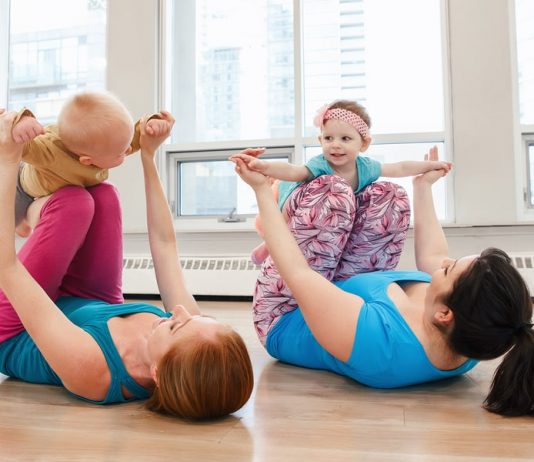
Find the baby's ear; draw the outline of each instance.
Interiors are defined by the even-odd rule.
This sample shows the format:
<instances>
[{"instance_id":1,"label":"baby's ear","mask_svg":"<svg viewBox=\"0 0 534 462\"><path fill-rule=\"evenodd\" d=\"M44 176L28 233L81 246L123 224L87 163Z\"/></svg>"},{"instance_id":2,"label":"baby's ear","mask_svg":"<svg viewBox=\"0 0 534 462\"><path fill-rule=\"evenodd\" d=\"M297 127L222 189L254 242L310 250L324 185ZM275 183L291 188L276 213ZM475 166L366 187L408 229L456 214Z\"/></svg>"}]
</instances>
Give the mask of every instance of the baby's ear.
<instances>
[{"instance_id":1,"label":"baby's ear","mask_svg":"<svg viewBox=\"0 0 534 462\"><path fill-rule=\"evenodd\" d=\"M92 158L88 156L80 156L79 158L79 162L83 165L90 166L88 165L93 165Z\"/></svg>"},{"instance_id":2,"label":"baby's ear","mask_svg":"<svg viewBox=\"0 0 534 462\"><path fill-rule=\"evenodd\" d=\"M360 152L365 152L368 148L372 141L372 139L369 135L363 142L361 147Z\"/></svg>"}]
</instances>

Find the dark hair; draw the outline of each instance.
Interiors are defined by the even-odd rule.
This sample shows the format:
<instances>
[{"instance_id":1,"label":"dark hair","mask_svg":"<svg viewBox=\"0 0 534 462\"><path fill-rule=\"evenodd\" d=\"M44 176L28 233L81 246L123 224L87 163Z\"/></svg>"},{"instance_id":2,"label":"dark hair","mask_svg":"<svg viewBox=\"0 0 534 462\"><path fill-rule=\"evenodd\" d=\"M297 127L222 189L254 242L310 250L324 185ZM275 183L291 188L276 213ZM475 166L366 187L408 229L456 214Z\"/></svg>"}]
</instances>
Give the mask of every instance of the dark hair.
<instances>
[{"instance_id":1,"label":"dark hair","mask_svg":"<svg viewBox=\"0 0 534 462\"><path fill-rule=\"evenodd\" d=\"M534 332L531 328L532 304L529 292L524 280L511 263L510 257L500 249L487 248L454 283L453 290L442 301L454 312L454 325L449 336L449 344L454 351L470 358L484 360L496 358L508 352L494 374L490 391L484 403L487 410L500 414L514 416L534 413Z\"/></svg>"},{"instance_id":2,"label":"dark hair","mask_svg":"<svg viewBox=\"0 0 534 462\"><path fill-rule=\"evenodd\" d=\"M228 326L223 326L223 330L217 333L215 341L203 339L192 343L178 343L166 353L159 363L157 373L158 383L152 395L145 404L148 409L165 414L193 420L211 419L225 416L236 411L244 405L250 397L253 387L253 371L249 355L244 342L240 335Z\"/></svg>"}]
</instances>

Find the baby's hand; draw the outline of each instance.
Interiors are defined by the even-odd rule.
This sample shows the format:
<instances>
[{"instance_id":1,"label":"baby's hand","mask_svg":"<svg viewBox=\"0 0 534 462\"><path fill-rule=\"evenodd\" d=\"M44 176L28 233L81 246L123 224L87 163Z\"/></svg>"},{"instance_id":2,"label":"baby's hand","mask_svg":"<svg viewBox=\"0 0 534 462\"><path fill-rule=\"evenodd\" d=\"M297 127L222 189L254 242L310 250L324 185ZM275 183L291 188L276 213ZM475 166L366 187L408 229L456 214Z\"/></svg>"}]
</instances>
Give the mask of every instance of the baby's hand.
<instances>
[{"instance_id":1,"label":"baby's hand","mask_svg":"<svg viewBox=\"0 0 534 462\"><path fill-rule=\"evenodd\" d=\"M229 160L235 162L236 159L240 159L247 165L248 169L265 174L268 168L268 162L256 158L261 155L265 150L264 148L248 148L229 157Z\"/></svg>"},{"instance_id":2,"label":"baby's hand","mask_svg":"<svg viewBox=\"0 0 534 462\"><path fill-rule=\"evenodd\" d=\"M451 162L441 161L436 161L430 160L429 162L428 160L429 167L428 171L437 170L443 170L447 173L449 173L452 167L452 163Z\"/></svg>"},{"instance_id":3,"label":"baby's hand","mask_svg":"<svg viewBox=\"0 0 534 462\"><path fill-rule=\"evenodd\" d=\"M42 125L33 117L29 116L23 116L14 126L12 130L12 134L13 140L17 143L23 143L27 142L31 140L37 136L44 133L44 129Z\"/></svg>"},{"instance_id":4,"label":"baby's hand","mask_svg":"<svg viewBox=\"0 0 534 462\"><path fill-rule=\"evenodd\" d=\"M151 119L147 121L145 118L141 119L140 127L141 131L140 141L139 141L142 152L145 151L145 153L153 156L155 152L170 134L175 121L174 117L168 111L162 111L159 113L160 119Z\"/></svg>"},{"instance_id":5,"label":"baby's hand","mask_svg":"<svg viewBox=\"0 0 534 462\"><path fill-rule=\"evenodd\" d=\"M434 146L425 154L424 159L431 167L426 172L416 176L413 179L413 185L431 185L449 172L452 167L452 163L449 162L439 161L437 146Z\"/></svg>"},{"instance_id":6,"label":"baby's hand","mask_svg":"<svg viewBox=\"0 0 534 462\"><path fill-rule=\"evenodd\" d=\"M173 124L170 120L156 119L150 119L146 125L146 133L151 136L158 137L163 136L167 137L170 134Z\"/></svg>"},{"instance_id":7,"label":"baby's hand","mask_svg":"<svg viewBox=\"0 0 534 462\"><path fill-rule=\"evenodd\" d=\"M255 157L259 157L261 155L265 152L265 148L263 147L259 147L261 148L247 148L241 151L239 154L245 154L249 156Z\"/></svg>"},{"instance_id":8,"label":"baby's hand","mask_svg":"<svg viewBox=\"0 0 534 462\"><path fill-rule=\"evenodd\" d=\"M21 144L14 141L12 134L13 124L18 114L14 111L8 112L4 110L0 110L0 160L3 165L11 164L13 163L18 164L21 158L23 149Z\"/></svg>"}]
</instances>

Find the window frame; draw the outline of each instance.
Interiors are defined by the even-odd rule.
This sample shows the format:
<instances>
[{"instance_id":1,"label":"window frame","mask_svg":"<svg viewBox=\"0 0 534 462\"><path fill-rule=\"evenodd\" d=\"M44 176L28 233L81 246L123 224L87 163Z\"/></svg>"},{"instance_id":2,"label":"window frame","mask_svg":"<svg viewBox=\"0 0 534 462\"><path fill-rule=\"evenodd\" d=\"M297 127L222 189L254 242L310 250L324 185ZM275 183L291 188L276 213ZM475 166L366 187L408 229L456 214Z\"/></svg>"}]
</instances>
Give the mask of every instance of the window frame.
<instances>
[{"instance_id":1,"label":"window frame","mask_svg":"<svg viewBox=\"0 0 534 462\"><path fill-rule=\"evenodd\" d=\"M534 126L528 126L526 125L521 137L522 143L522 147L521 151L524 168L523 194L524 216L534 218L534 203L531 203L530 199L534 193L534 177L531 177L531 172L529 154L529 147L532 147L534 152Z\"/></svg>"},{"instance_id":2,"label":"window frame","mask_svg":"<svg viewBox=\"0 0 534 462\"><path fill-rule=\"evenodd\" d=\"M516 155L514 156L516 171L516 192L517 224L528 223L534 223L534 204L530 204L530 198L534 188L534 178L530 177L529 155L528 150L529 145L534 144L534 124L521 124L520 115L520 97L518 45L517 41L516 0L509 0L509 9L510 35L511 70L513 76L512 87L512 91L514 111L514 125L516 133L514 150Z\"/></svg>"},{"instance_id":3,"label":"window frame","mask_svg":"<svg viewBox=\"0 0 534 462\"><path fill-rule=\"evenodd\" d=\"M9 50L10 24L10 0L0 0L0 50L5 50L5 53L0 53L0 108L7 108L8 92L9 60L10 53Z\"/></svg>"},{"instance_id":4,"label":"window frame","mask_svg":"<svg viewBox=\"0 0 534 462\"><path fill-rule=\"evenodd\" d=\"M293 146L293 153L290 162L300 164L304 163L305 147L317 146L317 136L303 136L304 84L303 78L302 23L302 0L293 0L293 32L295 119L293 138L274 139L228 140L216 142L178 143L166 144L162 150L159 163L177 229L186 228L200 231L240 229L253 229L253 223L247 216L244 223L249 225L225 223L222 229L216 217L187 217L177 215L174 197L178 196L175 189L179 183L171 166L171 159L179 153L194 153L188 160L199 160L218 151L240 150L244 147L262 146L268 150L284 146ZM412 143L442 143L445 147L444 159L453 162L451 91L450 60L449 47L448 0L440 0L441 19L444 127L443 131L382 134L373 135L373 144ZM173 96L167 83L172 72L164 56L170 51L163 46L173 24L167 18L160 20L160 43L163 47L160 55L159 70L162 91L160 97L161 107L170 107ZM452 225L455 221L453 175L448 175L445 180L447 218L443 223ZM173 0L159 0L162 19L170 17L168 3Z\"/></svg>"},{"instance_id":5,"label":"window frame","mask_svg":"<svg viewBox=\"0 0 534 462\"><path fill-rule=\"evenodd\" d=\"M168 201L174 221L179 224L179 228L194 228L199 227L204 230L225 231L232 229L252 229L256 214L234 214L242 220L236 223L221 222L222 215L178 215L179 207L176 199L179 195L181 179L179 178L180 164L190 162L219 161L227 160L230 155L252 145L242 143L237 146L234 142L224 143L192 143L188 145L169 144L165 146L164 157L167 182L166 188ZM262 159L287 159L290 163L294 157L295 149L289 139L281 141L275 145L266 146L266 152L262 155ZM261 143L254 146L261 146L266 145Z\"/></svg>"}]
</instances>

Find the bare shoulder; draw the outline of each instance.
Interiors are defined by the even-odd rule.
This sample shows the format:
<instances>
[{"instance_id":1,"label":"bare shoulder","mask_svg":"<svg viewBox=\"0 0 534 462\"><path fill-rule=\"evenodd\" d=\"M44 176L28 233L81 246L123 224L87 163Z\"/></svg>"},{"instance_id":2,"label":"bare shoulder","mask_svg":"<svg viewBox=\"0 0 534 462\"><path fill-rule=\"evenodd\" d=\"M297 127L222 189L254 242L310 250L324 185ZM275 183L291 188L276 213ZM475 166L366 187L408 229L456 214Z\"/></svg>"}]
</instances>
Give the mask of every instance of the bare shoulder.
<instances>
[{"instance_id":1,"label":"bare shoulder","mask_svg":"<svg viewBox=\"0 0 534 462\"><path fill-rule=\"evenodd\" d=\"M111 381L111 375L103 352L95 340L86 332L88 338L79 344L73 346L70 353L70 357L66 362L62 372L60 376L64 387L71 392L84 398L99 401L104 399L108 391Z\"/></svg>"}]
</instances>

